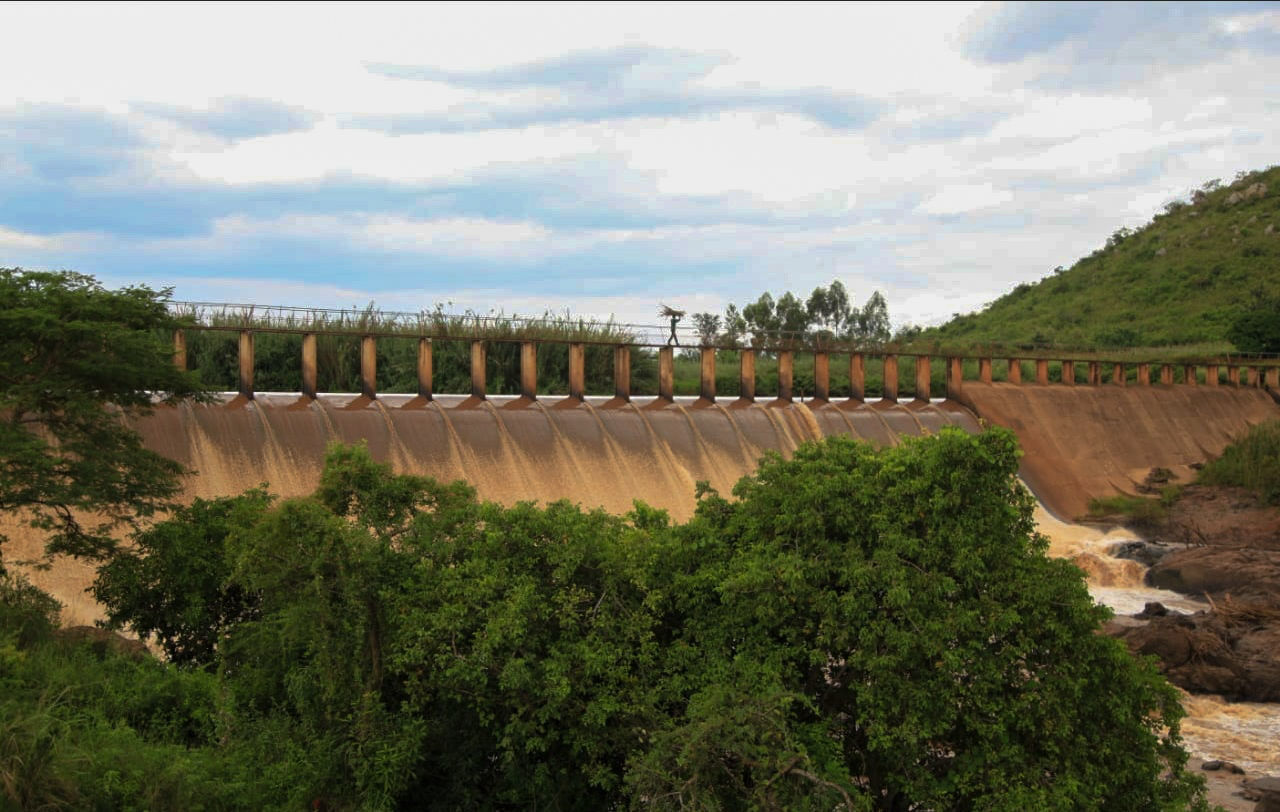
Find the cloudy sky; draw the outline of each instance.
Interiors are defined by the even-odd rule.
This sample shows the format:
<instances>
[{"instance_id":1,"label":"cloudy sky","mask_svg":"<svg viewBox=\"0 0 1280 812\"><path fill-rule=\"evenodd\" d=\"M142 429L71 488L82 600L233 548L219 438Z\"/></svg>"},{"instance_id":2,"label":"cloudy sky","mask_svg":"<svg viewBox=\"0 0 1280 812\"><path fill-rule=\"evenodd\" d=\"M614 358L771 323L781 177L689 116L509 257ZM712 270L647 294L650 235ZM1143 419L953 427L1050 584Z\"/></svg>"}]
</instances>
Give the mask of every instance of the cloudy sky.
<instances>
[{"instance_id":1,"label":"cloudy sky","mask_svg":"<svg viewBox=\"0 0 1280 812\"><path fill-rule=\"evenodd\" d=\"M1280 162L1280 9L1276 4L606 5L6 5L0 17L0 266L80 269L113 284L175 286L177 298L318 306L378 305L411 311L437 303L528 313L550 308L652 322L657 299L701 310L841 279L859 301L881 289L896 322L932 323L974 308L1099 246L1116 227L1136 225L1204 181Z\"/></svg>"}]
</instances>

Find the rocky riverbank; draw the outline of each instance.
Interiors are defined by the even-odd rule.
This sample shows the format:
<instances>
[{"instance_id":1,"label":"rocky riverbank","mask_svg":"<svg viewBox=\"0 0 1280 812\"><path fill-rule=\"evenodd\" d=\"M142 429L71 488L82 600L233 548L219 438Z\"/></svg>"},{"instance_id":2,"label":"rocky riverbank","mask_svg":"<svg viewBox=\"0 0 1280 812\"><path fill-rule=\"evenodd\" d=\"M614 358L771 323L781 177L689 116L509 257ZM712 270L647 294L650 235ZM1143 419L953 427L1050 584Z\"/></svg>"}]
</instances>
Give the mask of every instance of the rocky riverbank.
<instances>
[{"instance_id":1,"label":"rocky riverbank","mask_svg":"<svg viewBox=\"0 0 1280 812\"><path fill-rule=\"evenodd\" d=\"M1150 603L1139 613L1114 618L1103 631L1124 641L1134 653L1157 656L1160 668L1170 681L1194 695L1212 693L1232 702L1280 703L1280 509L1266 505L1244 489L1192 485L1184 488L1160 524L1142 527L1146 540L1115 542L1111 554L1146 567L1146 584L1206 601L1209 608L1189 614L1168 609L1160 603ZM1239 774L1210 760L1205 765L1216 802L1235 809L1280 809L1280 798L1262 790L1280 782L1261 773ZM1280 776L1280 764L1268 765L1264 754L1257 754L1265 771Z\"/></svg>"}]
</instances>

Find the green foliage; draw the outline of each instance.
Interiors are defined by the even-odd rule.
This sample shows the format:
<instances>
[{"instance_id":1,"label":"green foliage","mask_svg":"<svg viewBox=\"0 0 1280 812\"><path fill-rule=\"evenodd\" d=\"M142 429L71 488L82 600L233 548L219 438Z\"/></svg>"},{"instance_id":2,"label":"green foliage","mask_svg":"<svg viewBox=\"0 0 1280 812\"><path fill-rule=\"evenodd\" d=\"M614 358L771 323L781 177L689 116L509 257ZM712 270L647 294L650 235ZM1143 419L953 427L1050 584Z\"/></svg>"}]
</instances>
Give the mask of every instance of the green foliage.
<instances>
[{"instance_id":1,"label":"green foliage","mask_svg":"<svg viewBox=\"0 0 1280 812\"><path fill-rule=\"evenodd\" d=\"M1097 520L1110 520L1124 523L1137 529L1153 530L1163 526L1167 518L1170 501L1149 497L1119 494L1111 497L1091 499L1088 506L1089 518Z\"/></svg>"},{"instance_id":2,"label":"green foliage","mask_svg":"<svg viewBox=\"0 0 1280 812\"><path fill-rule=\"evenodd\" d=\"M1260 292L1252 296L1245 307L1229 325L1226 337L1242 352L1257 353L1280 353L1280 295L1269 296Z\"/></svg>"},{"instance_id":3,"label":"green foliage","mask_svg":"<svg viewBox=\"0 0 1280 812\"><path fill-rule=\"evenodd\" d=\"M206 667L214 665L217 640L233 625L257 616L259 598L238 584L228 582L231 571L225 546L228 536L257 522L272 500L264 491L254 490L237 497L209 501L198 499L160 523L134 535L132 547L121 551L100 567L92 588L95 599L106 608L111 628L128 628L145 640L154 636L171 663Z\"/></svg>"},{"instance_id":4,"label":"green foliage","mask_svg":"<svg viewBox=\"0 0 1280 812\"><path fill-rule=\"evenodd\" d=\"M88 276L67 272L49 273L0 268L0 474L0 511L20 513L31 526L47 533L49 551L99 557L113 549L112 530L164 509L177 491L183 470L177 463L143 447L140 437L122 422L119 416L146 413L157 403L171 404L202 393L197 377L174 368L171 345L155 338L154 331L180 325L165 307L166 292L137 286L109 292Z\"/></svg>"},{"instance_id":5,"label":"green foliage","mask_svg":"<svg viewBox=\"0 0 1280 812\"><path fill-rule=\"evenodd\" d=\"M790 462L771 456L726 499L702 487L696 517L684 526L641 504L623 518L562 503L506 507L478 502L470 487L393 474L361 448L332 448L317 495L266 506L259 494L244 522L224 521L228 504L209 504L178 518L199 525L181 544L204 538L227 557L227 581L260 598L259 613L230 624L218 638L217 747L196 746L192 781L223 774L223 793L250 807L501 809L654 807L811 809L1004 808L1178 809L1203 805L1178 743L1178 696L1148 664L1135 662L1117 642L1093 633L1107 612L1091 603L1078 569L1044 557L1045 541L1033 532L1030 496L1016 483L1017 451L1012 435L997 429L975 437L951 430L880 451L845 438L803 447ZM135 713L126 722L135 735L175 741L174 725L146 726ZM213 583L199 569L173 569L173 590ZM200 704L166 701L180 719L198 720ZM141 558L177 551L155 543ZM206 727L181 734L198 741Z\"/></svg>"},{"instance_id":6,"label":"green foliage","mask_svg":"<svg viewBox=\"0 0 1280 812\"><path fill-rule=\"evenodd\" d=\"M49 595L33 585L22 574L0 572L0 633L9 633L18 646L24 646L49 638L58 624L60 604Z\"/></svg>"},{"instance_id":7,"label":"green foliage","mask_svg":"<svg viewBox=\"0 0 1280 812\"><path fill-rule=\"evenodd\" d=\"M1198 474L1197 481L1206 484L1242 487L1251 490L1261 499L1270 504L1280 504L1280 422L1275 420L1252 427L1245 436L1228 446L1218 458L1209 462Z\"/></svg>"},{"instance_id":8,"label":"green foliage","mask_svg":"<svg viewBox=\"0 0 1280 812\"><path fill-rule=\"evenodd\" d=\"M1206 184L1192 194L1192 202L1174 201L1142 228L1115 230L1104 246L1065 269L1060 267L1035 283L1022 283L975 314L957 315L945 325L925 332L925 337L951 344L1000 342L1010 346L1050 344L1080 348L1206 344L1203 354L1227 352L1231 345L1244 352L1278 352L1274 301L1279 297L1275 260L1280 253L1280 165L1242 175L1229 184ZM1267 193L1245 197L1244 192L1261 182Z\"/></svg>"}]
</instances>

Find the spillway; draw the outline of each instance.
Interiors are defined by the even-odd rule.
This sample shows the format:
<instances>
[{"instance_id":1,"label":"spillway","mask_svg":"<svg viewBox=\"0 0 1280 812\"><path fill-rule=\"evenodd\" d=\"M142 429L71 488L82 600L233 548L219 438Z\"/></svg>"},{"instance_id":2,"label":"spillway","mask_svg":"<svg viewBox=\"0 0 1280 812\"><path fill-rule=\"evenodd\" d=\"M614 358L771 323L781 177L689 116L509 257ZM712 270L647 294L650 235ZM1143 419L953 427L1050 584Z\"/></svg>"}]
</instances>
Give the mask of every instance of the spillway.
<instances>
[{"instance_id":1,"label":"spillway","mask_svg":"<svg viewBox=\"0 0 1280 812\"><path fill-rule=\"evenodd\" d=\"M366 442L374 458L391 463L396 471L471 482L483 498L505 503L564 499L614 512L627 512L635 499L666 509L679 521L693 512L695 483L705 480L725 494L767 451L789 455L799 444L834 434L851 435L881 446L950 426L977 432L978 420L957 403L788 404L779 408L764 404L741 405L729 398L710 403L681 398L670 404L641 399L621 404L600 399L534 402L499 397L477 402L446 396L429 401L403 396L364 397L324 395L314 399L258 394L255 399L161 409L136 424L147 446L196 470L187 487L188 497L223 496L263 482L281 496L299 496L314 490L327 444Z\"/></svg>"}]
</instances>

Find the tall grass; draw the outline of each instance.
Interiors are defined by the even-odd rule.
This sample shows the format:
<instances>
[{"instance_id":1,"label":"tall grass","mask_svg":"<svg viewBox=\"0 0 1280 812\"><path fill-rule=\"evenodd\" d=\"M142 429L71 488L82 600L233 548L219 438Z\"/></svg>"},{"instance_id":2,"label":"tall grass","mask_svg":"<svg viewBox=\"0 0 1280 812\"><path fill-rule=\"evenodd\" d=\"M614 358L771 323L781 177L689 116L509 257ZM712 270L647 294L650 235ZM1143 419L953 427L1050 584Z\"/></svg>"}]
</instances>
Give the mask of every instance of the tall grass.
<instances>
[{"instance_id":1,"label":"tall grass","mask_svg":"<svg viewBox=\"0 0 1280 812\"><path fill-rule=\"evenodd\" d=\"M1207 464L1199 473L1197 481L1204 484L1242 487L1252 491L1267 504L1280 505L1280 420L1273 420L1253 427L1244 437L1227 447L1220 457Z\"/></svg>"}]
</instances>

